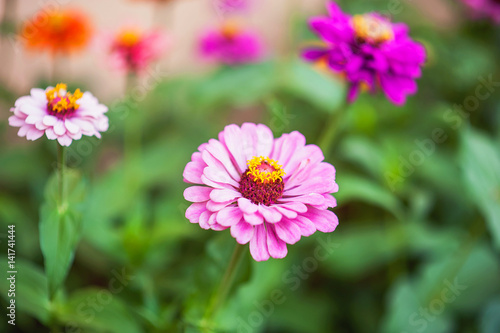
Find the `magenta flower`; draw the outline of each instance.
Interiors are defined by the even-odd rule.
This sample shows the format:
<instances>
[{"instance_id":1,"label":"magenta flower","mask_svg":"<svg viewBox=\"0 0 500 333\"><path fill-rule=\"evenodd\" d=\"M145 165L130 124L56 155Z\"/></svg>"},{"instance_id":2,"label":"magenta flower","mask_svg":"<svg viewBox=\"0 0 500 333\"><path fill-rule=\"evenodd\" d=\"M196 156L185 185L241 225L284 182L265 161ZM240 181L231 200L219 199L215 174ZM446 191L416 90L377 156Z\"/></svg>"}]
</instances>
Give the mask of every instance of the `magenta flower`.
<instances>
[{"instance_id":1,"label":"magenta flower","mask_svg":"<svg viewBox=\"0 0 500 333\"><path fill-rule=\"evenodd\" d=\"M262 57L263 49L259 36L255 33L249 30L243 30L235 21L228 21L218 29L214 30L210 30L203 34L200 41L200 53L206 59L228 65L236 65L255 62L259 61Z\"/></svg>"},{"instance_id":2,"label":"magenta flower","mask_svg":"<svg viewBox=\"0 0 500 333\"><path fill-rule=\"evenodd\" d=\"M159 60L164 52L168 49L169 41L165 35L159 31L155 31L143 32L139 29L135 28L125 28L114 35L110 36L105 36L105 41L109 53L111 66L119 70L124 70L128 72L139 73L143 71L153 62Z\"/></svg>"},{"instance_id":3,"label":"magenta flower","mask_svg":"<svg viewBox=\"0 0 500 333\"><path fill-rule=\"evenodd\" d=\"M319 147L306 144L305 136L296 131L274 140L271 130L263 124L244 123L240 128L236 125L229 125L219 135L219 140L212 139L200 146L199 151L194 153L183 174L185 182L198 185L187 188L184 193L185 199L194 203L186 210L186 216L191 223L198 223L203 229L222 230L229 228L232 236L241 244L250 243L250 253L256 261L263 261L271 258L284 258L287 253L287 244L294 244L303 236L310 236L316 231L333 232L338 224L338 217L328 209L336 206L336 199L330 194L338 191L338 186L335 181L335 167L323 161L324 157Z\"/></svg>"},{"instance_id":4,"label":"magenta flower","mask_svg":"<svg viewBox=\"0 0 500 333\"><path fill-rule=\"evenodd\" d=\"M108 119L104 113L108 111L107 107L99 103L97 99L89 92L82 93L78 88L74 93L68 92L65 84L58 84L55 88L49 87L45 90L36 88L32 89L30 95L21 97L15 102L15 106L10 111L14 113L9 119L9 124L14 127L20 127L18 135L33 141L41 137L45 133L48 139L53 140L57 140L61 146L69 146L73 140L77 140L81 139L82 135L101 137L100 132L105 132L108 128Z\"/></svg>"},{"instance_id":5,"label":"magenta flower","mask_svg":"<svg viewBox=\"0 0 500 333\"><path fill-rule=\"evenodd\" d=\"M421 67L426 59L425 48L420 44L413 41L408 35L408 27L401 23L393 24L387 19L376 13L370 13L351 17L343 13L335 2L329 2L328 7L330 17L321 17L313 18L310 22L310 27L323 39L325 47L311 47L305 50L303 56L306 60L314 62L322 60L327 62L330 69L344 74L349 84L348 100L352 102L357 98L360 88L367 87L372 93L381 88L389 100L398 106L405 103L407 95L416 93L417 85L415 81L421 74Z\"/></svg>"},{"instance_id":6,"label":"magenta flower","mask_svg":"<svg viewBox=\"0 0 500 333\"><path fill-rule=\"evenodd\" d=\"M462 0L472 11L472 15L477 18L489 18L497 24L500 24L500 0Z\"/></svg>"}]
</instances>

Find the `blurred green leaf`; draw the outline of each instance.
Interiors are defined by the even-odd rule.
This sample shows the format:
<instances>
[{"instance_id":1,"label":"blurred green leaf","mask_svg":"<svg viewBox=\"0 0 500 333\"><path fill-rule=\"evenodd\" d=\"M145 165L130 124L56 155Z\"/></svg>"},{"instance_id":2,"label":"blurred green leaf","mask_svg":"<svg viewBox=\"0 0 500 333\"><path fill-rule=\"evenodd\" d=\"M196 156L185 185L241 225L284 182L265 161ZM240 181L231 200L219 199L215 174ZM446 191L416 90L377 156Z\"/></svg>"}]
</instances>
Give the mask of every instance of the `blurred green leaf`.
<instances>
[{"instance_id":1,"label":"blurred green leaf","mask_svg":"<svg viewBox=\"0 0 500 333\"><path fill-rule=\"evenodd\" d=\"M486 308L483 310L481 318L481 333L496 333L500 332L500 299L498 298L488 304Z\"/></svg>"},{"instance_id":2,"label":"blurred green leaf","mask_svg":"<svg viewBox=\"0 0 500 333\"><path fill-rule=\"evenodd\" d=\"M79 329L85 332L88 330L99 332L113 332L136 333L143 332L143 330L137 322L136 317L133 313L132 309L115 293L106 289L89 288L87 289L81 289L70 295L67 301L60 310L59 319L66 323L66 327L74 330Z\"/></svg>"},{"instance_id":3,"label":"blurred green leaf","mask_svg":"<svg viewBox=\"0 0 500 333\"><path fill-rule=\"evenodd\" d=\"M325 112L330 113L336 112L339 107L345 102L345 86L331 76L320 72L311 65L299 60L295 60L283 65L287 72L282 73L281 82L284 90L307 101L318 108Z\"/></svg>"},{"instance_id":4,"label":"blurred green leaf","mask_svg":"<svg viewBox=\"0 0 500 333\"><path fill-rule=\"evenodd\" d=\"M258 102L272 91L275 85L275 64L271 62L264 62L266 63L252 64L242 66L221 68L207 78L202 80L194 92L193 100L199 108L210 108L220 104L244 105Z\"/></svg>"},{"instance_id":5,"label":"blurred green leaf","mask_svg":"<svg viewBox=\"0 0 500 333\"><path fill-rule=\"evenodd\" d=\"M383 187L372 181L353 175L343 173L336 178L339 185L339 192L335 195L339 203L343 205L350 201L363 201L380 207L392 213L396 217L403 220L403 215L402 204L395 195Z\"/></svg>"},{"instance_id":6,"label":"blurred green leaf","mask_svg":"<svg viewBox=\"0 0 500 333\"><path fill-rule=\"evenodd\" d=\"M80 174L76 170L67 169L64 176L66 199L61 205L59 198L58 177L56 173L50 178L46 187L45 196L45 203L41 206L40 221L40 244L44 258L45 264L45 270L48 281L49 294L53 295L64 281L74 258L74 253L81 235L82 203L84 199L86 188L86 183L82 179Z\"/></svg>"},{"instance_id":7,"label":"blurred green leaf","mask_svg":"<svg viewBox=\"0 0 500 333\"><path fill-rule=\"evenodd\" d=\"M463 172L463 178L468 190L470 191L472 199L484 215L486 219L496 247L500 250L500 147L490 139L475 131L470 129L462 133L461 150L461 154L460 159Z\"/></svg>"}]
</instances>

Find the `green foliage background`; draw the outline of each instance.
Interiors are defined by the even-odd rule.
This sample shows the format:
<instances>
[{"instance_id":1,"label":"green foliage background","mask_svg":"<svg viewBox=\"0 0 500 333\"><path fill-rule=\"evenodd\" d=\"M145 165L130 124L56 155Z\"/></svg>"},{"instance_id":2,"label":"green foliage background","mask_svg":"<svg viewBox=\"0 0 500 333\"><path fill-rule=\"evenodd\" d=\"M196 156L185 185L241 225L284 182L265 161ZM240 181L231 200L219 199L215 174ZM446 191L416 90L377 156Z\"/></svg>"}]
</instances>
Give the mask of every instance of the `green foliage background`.
<instances>
[{"instance_id":1,"label":"green foliage background","mask_svg":"<svg viewBox=\"0 0 500 333\"><path fill-rule=\"evenodd\" d=\"M482 78L500 82L499 58L500 31L487 22L463 22L454 29L439 29L418 17L407 3L394 19L409 23L412 36L426 45L430 56L419 84L419 93L398 109L379 95L363 94L355 104L344 105L345 88L340 80L300 61L297 50L314 36L307 29L305 18L298 16L290 32L295 45L289 54L260 64L220 69L205 75L167 77L147 91L147 97L138 104L132 94L122 101L107 101L111 127L101 140L86 138L72 144L68 152L70 186L74 194L66 211L50 209L54 198L56 147L55 142L42 139L24 146L3 141L0 150L0 240L2 271L6 271L7 225L16 224L17 310L16 327L8 325L4 314L0 324L1 332L181 332L382 332L387 333L500 332L500 104L498 83L475 110L461 115L451 110L475 94ZM189 223L183 215L188 204L183 198L182 170L199 144L217 135L227 123L261 122L271 127L276 137L293 129L302 132L310 143L317 143L329 120L336 112L338 132L325 156L337 168L339 228L330 235L318 233L290 247L286 259L257 263L246 254L227 303L210 324L202 320L209 298L221 278L236 243L227 232L207 231ZM134 154L125 166L122 156L123 129L128 121L143 133L141 154ZM343 1L343 9L352 13L386 9L386 1ZM5 87L0 90L2 113L6 113L17 97ZM8 284L6 278L0 279L0 306L6 314ZM16 130L0 122L0 135L5 138ZM45 270L42 252L52 260ZM76 81L74 85L93 91L92 87ZM325 252L324 243L329 255L317 257L318 249ZM440 143L432 141L437 130ZM49 226L59 220L58 227Z\"/></svg>"}]
</instances>

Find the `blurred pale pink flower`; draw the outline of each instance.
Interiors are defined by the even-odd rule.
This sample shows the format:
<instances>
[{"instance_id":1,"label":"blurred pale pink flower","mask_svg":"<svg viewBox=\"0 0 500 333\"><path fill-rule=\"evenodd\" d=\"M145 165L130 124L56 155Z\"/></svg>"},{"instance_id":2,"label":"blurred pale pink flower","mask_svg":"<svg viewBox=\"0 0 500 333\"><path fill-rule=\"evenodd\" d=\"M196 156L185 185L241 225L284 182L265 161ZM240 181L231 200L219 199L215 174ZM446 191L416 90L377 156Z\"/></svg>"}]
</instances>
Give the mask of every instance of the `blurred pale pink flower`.
<instances>
[{"instance_id":1,"label":"blurred pale pink flower","mask_svg":"<svg viewBox=\"0 0 500 333\"><path fill-rule=\"evenodd\" d=\"M31 89L31 95L21 97L15 102L15 106L10 111L14 113L9 119L9 126L20 127L18 135L32 141L38 139L45 134L49 140L57 140L61 146L69 146L73 140L79 140L83 135L101 137L100 133L108 130L108 119L105 114L109 109L101 103L89 92L82 93L78 88L74 93L68 92L66 84L59 84L55 87L49 87L45 90L36 88Z\"/></svg>"},{"instance_id":2,"label":"blurred pale pink flower","mask_svg":"<svg viewBox=\"0 0 500 333\"><path fill-rule=\"evenodd\" d=\"M218 140L212 139L201 145L185 168L183 175L185 181L197 185L185 189L184 198L193 203L186 211L186 217L193 223L198 223L203 229L222 230L229 228L232 235L240 245L250 242L250 253L256 261L263 261L271 258L284 258L287 254L287 244L294 244L303 236L310 236L316 231L333 232L338 224L338 217L328 209L336 206L336 199L330 194L338 191L338 186L335 181L335 169L331 164L323 162L324 157L320 148L314 145L306 145L305 137L296 131L274 140L272 131L263 124L246 123L241 126L229 125L218 135Z\"/></svg>"},{"instance_id":3,"label":"blurred pale pink flower","mask_svg":"<svg viewBox=\"0 0 500 333\"><path fill-rule=\"evenodd\" d=\"M200 41L200 52L203 57L209 60L228 65L237 65L256 62L262 58L263 52L263 46L257 33L247 29L243 29L236 21L227 21L222 26L217 29L209 30L202 35Z\"/></svg>"},{"instance_id":4,"label":"blurred pale pink flower","mask_svg":"<svg viewBox=\"0 0 500 333\"><path fill-rule=\"evenodd\" d=\"M477 18L488 18L497 24L500 24L500 0L462 0L463 3L469 7L472 11L472 15Z\"/></svg>"},{"instance_id":5,"label":"blurred pale pink flower","mask_svg":"<svg viewBox=\"0 0 500 333\"><path fill-rule=\"evenodd\" d=\"M169 40L165 34L157 30L147 31L143 31L137 28L128 27L123 29L112 35L105 35L104 40L109 56L111 66L116 69L134 73L140 73L146 69L151 63L160 59L162 55L166 52L170 44Z\"/></svg>"},{"instance_id":6,"label":"blurred pale pink flower","mask_svg":"<svg viewBox=\"0 0 500 333\"><path fill-rule=\"evenodd\" d=\"M223 15L246 11L249 7L250 3L250 0L212 0L218 12Z\"/></svg>"}]
</instances>

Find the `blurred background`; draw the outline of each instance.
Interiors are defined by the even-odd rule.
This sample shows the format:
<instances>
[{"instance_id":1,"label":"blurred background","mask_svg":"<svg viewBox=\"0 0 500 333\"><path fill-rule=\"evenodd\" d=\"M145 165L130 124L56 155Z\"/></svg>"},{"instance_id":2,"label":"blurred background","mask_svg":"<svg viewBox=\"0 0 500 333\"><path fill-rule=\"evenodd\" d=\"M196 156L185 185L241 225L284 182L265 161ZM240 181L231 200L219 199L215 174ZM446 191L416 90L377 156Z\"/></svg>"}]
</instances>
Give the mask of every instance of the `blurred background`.
<instances>
[{"instance_id":1,"label":"blurred background","mask_svg":"<svg viewBox=\"0 0 500 333\"><path fill-rule=\"evenodd\" d=\"M300 58L302 48L318 40L306 23L311 16L326 15L325 0L254 0L245 8L221 7L218 0L131 1L63 0L46 1L4 0L0 11L2 34L0 48L0 242L2 269L6 276L7 226L16 224L16 262L18 269L16 289L16 326L8 325L5 314L0 321L0 332L280 332L294 333L343 332L426 333L465 332L500 333L500 77L500 32L495 20L473 12L464 2L447 0L408 0L338 1L344 11L351 14L379 11L409 25L411 37L425 46L429 57L418 82L419 90L403 107L395 107L381 94L362 94L354 104L345 104L346 87L342 77ZM333 115L338 130L325 149L326 160L335 166L340 189L337 194L339 225L334 234L317 233L290 247L286 259L255 263L248 254L244 259L228 301L209 328L201 320L209 297L221 278L236 243L228 232L205 231L185 219L183 168L199 145L215 137L228 124L248 121L267 124L277 137L297 129L306 136L308 143L318 143L322 132ZM86 137L73 143L67 151L68 166L78 170L86 181L80 240L63 289L49 299L38 228L45 185L56 167L56 143L45 138L32 142L17 136L17 129L8 125L9 108L33 87L44 88L59 82L90 91L109 108L110 129L99 139ZM19 35L24 23L46 7L79 9L89 17L93 37L83 50L62 56L27 49ZM127 24L165 32L170 43L165 52L130 84L130 75L110 68L101 37ZM264 52L260 61L229 66L205 59L199 52L200 35L231 18L261 37ZM125 168L122 145L127 120L141 135L141 152L132 156ZM7 313L7 279L0 279L0 306ZM132 170L132 180L124 190L124 175Z\"/></svg>"}]
</instances>

